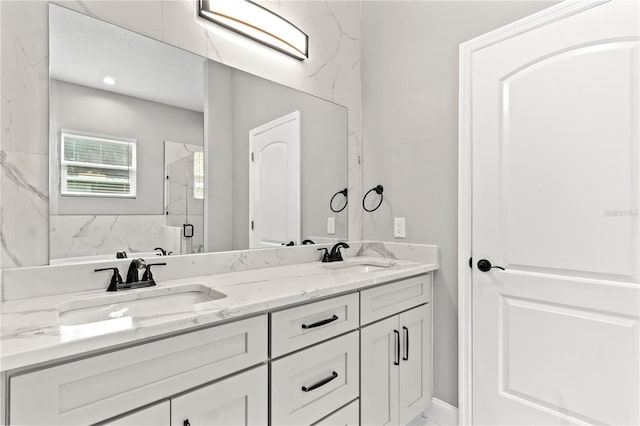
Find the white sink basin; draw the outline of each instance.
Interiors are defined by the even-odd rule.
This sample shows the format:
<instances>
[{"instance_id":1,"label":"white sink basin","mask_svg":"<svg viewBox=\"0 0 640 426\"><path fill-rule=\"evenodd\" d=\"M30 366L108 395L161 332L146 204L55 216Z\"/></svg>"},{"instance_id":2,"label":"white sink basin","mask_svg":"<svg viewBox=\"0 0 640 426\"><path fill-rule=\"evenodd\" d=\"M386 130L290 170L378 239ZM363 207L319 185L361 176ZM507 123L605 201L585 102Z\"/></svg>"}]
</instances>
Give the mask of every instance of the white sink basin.
<instances>
[{"instance_id":1,"label":"white sink basin","mask_svg":"<svg viewBox=\"0 0 640 426\"><path fill-rule=\"evenodd\" d=\"M136 290L127 290L117 293L106 294L90 298L60 303L57 307L60 325L76 325L92 323L126 317L134 319L141 319L157 317L185 312L193 312L199 304L224 298L226 295L200 284L190 284L181 286L165 287L158 287Z\"/></svg>"},{"instance_id":2,"label":"white sink basin","mask_svg":"<svg viewBox=\"0 0 640 426\"><path fill-rule=\"evenodd\" d=\"M337 272L344 272L365 273L377 271L389 268L395 264L394 262L386 259L365 259L352 258L339 262L334 262L323 265L327 269L334 270Z\"/></svg>"}]
</instances>

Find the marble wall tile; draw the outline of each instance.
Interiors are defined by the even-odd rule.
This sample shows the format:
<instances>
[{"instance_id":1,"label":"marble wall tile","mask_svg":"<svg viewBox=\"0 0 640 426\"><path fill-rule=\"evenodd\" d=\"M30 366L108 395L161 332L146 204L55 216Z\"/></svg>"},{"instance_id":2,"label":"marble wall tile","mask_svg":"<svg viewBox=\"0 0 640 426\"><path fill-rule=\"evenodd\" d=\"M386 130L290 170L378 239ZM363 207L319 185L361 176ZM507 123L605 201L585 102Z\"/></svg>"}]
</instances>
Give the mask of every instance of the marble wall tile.
<instances>
[{"instance_id":1,"label":"marble wall tile","mask_svg":"<svg viewBox=\"0 0 640 426\"><path fill-rule=\"evenodd\" d=\"M21 2L17 1L3 1L0 6L2 10L1 34L1 77L2 111L1 115L2 131L2 151L48 154L48 20L47 3L42 1Z\"/></svg>"},{"instance_id":2,"label":"marble wall tile","mask_svg":"<svg viewBox=\"0 0 640 426\"><path fill-rule=\"evenodd\" d=\"M104 255L114 255L119 251L125 251L129 253L153 252L155 247L161 247L168 251L180 254L180 243L172 239L167 239L164 215L58 215L50 217L50 256L51 260L74 257Z\"/></svg>"},{"instance_id":3,"label":"marble wall tile","mask_svg":"<svg viewBox=\"0 0 640 426\"><path fill-rule=\"evenodd\" d=\"M224 29L207 27L196 22L195 1L126 1L59 1L63 6L165 42L251 73L335 102L349 107L349 196L353 207L349 208L349 239L359 239L361 234L361 213L358 207L361 190L360 68L360 1L266 1L261 3L275 10L307 32L310 38L310 57L302 63ZM2 127L0 149L8 153L29 153L33 168L28 171L29 179L40 184L48 180L48 163L33 155L47 156L48 150L48 1L1 1L0 6L2 51L1 80L2 104L1 119ZM48 215L40 215L46 200L37 195L36 200L15 190L15 184L2 182L0 202L3 212L0 233L7 244L2 246L2 267L48 264ZM22 214L32 209L35 201L38 206L33 213ZM29 232L29 240L23 239L25 230Z\"/></svg>"},{"instance_id":4,"label":"marble wall tile","mask_svg":"<svg viewBox=\"0 0 640 426\"><path fill-rule=\"evenodd\" d=\"M0 151L1 188L2 202L0 206L0 221L3 231L0 235L2 264L3 268L26 266L36 264L47 264L49 259L48 250L48 243L41 244L48 241L48 226L48 156L44 154Z\"/></svg>"}]
</instances>

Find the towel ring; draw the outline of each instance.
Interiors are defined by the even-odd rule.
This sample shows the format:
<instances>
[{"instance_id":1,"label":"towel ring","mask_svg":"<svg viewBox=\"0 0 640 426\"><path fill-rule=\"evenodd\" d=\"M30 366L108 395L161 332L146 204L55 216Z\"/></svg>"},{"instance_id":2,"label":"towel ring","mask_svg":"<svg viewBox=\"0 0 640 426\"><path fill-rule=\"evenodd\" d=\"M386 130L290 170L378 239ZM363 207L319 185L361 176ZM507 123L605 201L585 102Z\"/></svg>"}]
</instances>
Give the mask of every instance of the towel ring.
<instances>
[{"instance_id":1,"label":"towel ring","mask_svg":"<svg viewBox=\"0 0 640 426\"><path fill-rule=\"evenodd\" d=\"M362 206L365 211L370 212L376 211L381 205L383 201L383 187L382 185L378 185L366 192L363 198L362 205ZM380 195L380 200L378 204L372 209L368 209L365 204L366 199L369 194L375 191L376 194Z\"/></svg>"},{"instance_id":2,"label":"towel ring","mask_svg":"<svg viewBox=\"0 0 640 426\"><path fill-rule=\"evenodd\" d=\"M346 207L348 203L348 199L347 194L348 192L347 188L344 189L335 193L332 197L330 201L330 210L337 213L343 211ZM333 202L335 198L338 194L342 194L345 198L345 203L343 207L338 210L334 209L333 206Z\"/></svg>"}]
</instances>

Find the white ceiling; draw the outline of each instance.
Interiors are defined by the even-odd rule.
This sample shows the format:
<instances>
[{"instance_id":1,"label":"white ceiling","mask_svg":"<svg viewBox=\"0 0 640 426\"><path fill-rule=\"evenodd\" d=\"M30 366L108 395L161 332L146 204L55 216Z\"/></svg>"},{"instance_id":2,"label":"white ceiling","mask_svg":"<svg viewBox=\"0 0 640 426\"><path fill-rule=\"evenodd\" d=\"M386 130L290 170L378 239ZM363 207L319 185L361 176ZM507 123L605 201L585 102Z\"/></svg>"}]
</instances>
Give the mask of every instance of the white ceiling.
<instances>
[{"instance_id":1,"label":"white ceiling","mask_svg":"<svg viewBox=\"0 0 640 426\"><path fill-rule=\"evenodd\" d=\"M60 7L52 7L50 15L50 73L52 78L91 87L202 112L204 105L204 58L135 33ZM111 76L117 81L116 85L110 86L103 83L104 76Z\"/></svg>"}]
</instances>

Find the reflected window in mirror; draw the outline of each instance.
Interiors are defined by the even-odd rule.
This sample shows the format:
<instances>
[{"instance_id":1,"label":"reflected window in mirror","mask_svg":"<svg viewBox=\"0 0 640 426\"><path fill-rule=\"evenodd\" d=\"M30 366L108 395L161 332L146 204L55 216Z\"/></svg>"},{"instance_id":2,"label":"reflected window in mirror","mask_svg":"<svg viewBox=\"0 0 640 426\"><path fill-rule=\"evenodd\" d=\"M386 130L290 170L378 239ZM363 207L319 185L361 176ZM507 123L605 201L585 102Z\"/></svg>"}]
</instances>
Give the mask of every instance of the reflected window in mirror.
<instances>
[{"instance_id":1,"label":"reflected window in mirror","mask_svg":"<svg viewBox=\"0 0 640 426\"><path fill-rule=\"evenodd\" d=\"M136 180L136 140L129 140L91 136L77 132L63 131L61 135L61 196L68 196L111 197L135 198L137 189Z\"/></svg>"},{"instance_id":2,"label":"reflected window in mirror","mask_svg":"<svg viewBox=\"0 0 640 426\"><path fill-rule=\"evenodd\" d=\"M195 152L194 155L194 161L193 165L194 171L193 194L194 199L199 200L204 200L204 152Z\"/></svg>"}]
</instances>

